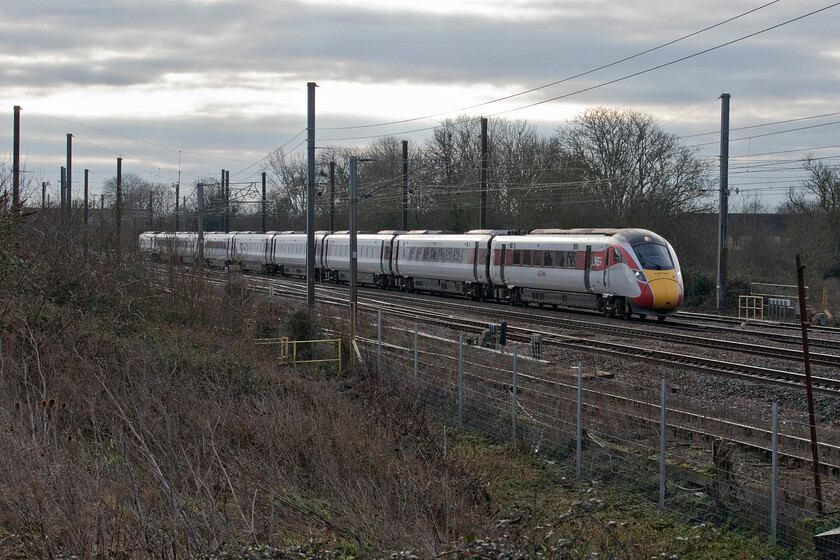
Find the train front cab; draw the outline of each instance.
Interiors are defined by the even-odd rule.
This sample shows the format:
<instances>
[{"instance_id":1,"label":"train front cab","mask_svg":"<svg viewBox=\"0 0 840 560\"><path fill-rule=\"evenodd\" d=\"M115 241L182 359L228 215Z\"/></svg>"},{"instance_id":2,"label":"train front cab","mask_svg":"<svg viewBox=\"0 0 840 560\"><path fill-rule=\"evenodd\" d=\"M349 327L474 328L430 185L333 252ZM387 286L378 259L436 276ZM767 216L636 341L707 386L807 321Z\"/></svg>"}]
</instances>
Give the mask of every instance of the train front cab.
<instances>
[{"instance_id":1,"label":"train front cab","mask_svg":"<svg viewBox=\"0 0 840 560\"><path fill-rule=\"evenodd\" d=\"M634 256L639 266L632 269L641 292L637 297L629 298L628 302L632 312L642 317L654 315L661 321L673 314L682 303L684 296L684 289L680 267L674 250L667 242L657 236L645 235L643 242L633 245Z\"/></svg>"}]
</instances>

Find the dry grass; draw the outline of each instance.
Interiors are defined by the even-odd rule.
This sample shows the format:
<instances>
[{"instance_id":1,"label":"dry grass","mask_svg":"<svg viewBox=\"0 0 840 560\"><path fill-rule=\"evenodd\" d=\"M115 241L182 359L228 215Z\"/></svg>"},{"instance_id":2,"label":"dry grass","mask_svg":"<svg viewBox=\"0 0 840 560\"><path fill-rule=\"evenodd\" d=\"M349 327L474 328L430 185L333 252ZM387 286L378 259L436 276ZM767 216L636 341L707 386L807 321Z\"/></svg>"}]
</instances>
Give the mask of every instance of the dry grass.
<instances>
[{"instance_id":1,"label":"dry grass","mask_svg":"<svg viewBox=\"0 0 840 560\"><path fill-rule=\"evenodd\" d=\"M253 317L282 319L291 309L268 309L235 285L226 290L200 290L173 275L160 286L143 268L100 247L81 267L79 247L28 227L24 232L4 231L5 258L17 265L3 269L0 323L0 448L0 556L49 557L70 553L83 557L184 557L215 549L224 543L247 542L289 546L312 539L330 541L352 553L411 546L431 553L488 518L487 501L478 480L452 458L445 459L440 445L399 393L349 371L341 380L316 373L305 378L275 366L270 351L251 343Z\"/></svg>"},{"instance_id":2,"label":"dry grass","mask_svg":"<svg viewBox=\"0 0 840 560\"><path fill-rule=\"evenodd\" d=\"M202 287L196 279L167 273L152 277L148 266L114 247L107 237L91 238L87 255L78 232L53 230L54 224L0 222L0 362L0 558L346 558L390 557L501 558L581 558L604 557L767 558L766 547L736 541L722 542L714 529L673 524L629 500L613 499L598 488L564 479L554 467L513 449L457 432L446 433L414 407L414 397L382 378L349 370L338 376L317 371L300 373L276 367L269 348L252 344L255 325L290 325L299 330L315 319L289 306L271 306L234 283L221 290Z\"/></svg>"}]
</instances>

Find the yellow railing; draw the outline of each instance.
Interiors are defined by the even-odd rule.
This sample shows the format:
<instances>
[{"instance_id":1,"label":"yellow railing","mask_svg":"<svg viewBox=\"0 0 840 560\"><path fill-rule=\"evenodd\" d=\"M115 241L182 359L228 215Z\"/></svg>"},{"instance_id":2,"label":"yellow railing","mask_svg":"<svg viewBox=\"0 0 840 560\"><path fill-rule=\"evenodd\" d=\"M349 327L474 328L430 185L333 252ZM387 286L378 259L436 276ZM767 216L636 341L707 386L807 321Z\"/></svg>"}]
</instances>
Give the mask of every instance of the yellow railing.
<instances>
[{"instance_id":1,"label":"yellow railing","mask_svg":"<svg viewBox=\"0 0 840 560\"><path fill-rule=\"evenodd\" d=\"M764 319L764 305L762 296L748 295L739 295L739 318L756 319Z\"/></svg>"},{"instance_id":2,"label":"yellow railing","mask_svg":"<svg viewBox=\"0 0 840 560\"><path fill-rule=\"evenodd\" d=\"M287 337L282 337L271 339L257 339L256 344L278 345L280 349L279 361L283 364L290 364L294 367L299 364L308 363L337 362L338 371L341 371L341 339L296 340L291 342ZM313 359L298 359L298 345L311 344L318 344L323 343L335 344L337 357L333 358Z\"/></svg>"}]
</instances>

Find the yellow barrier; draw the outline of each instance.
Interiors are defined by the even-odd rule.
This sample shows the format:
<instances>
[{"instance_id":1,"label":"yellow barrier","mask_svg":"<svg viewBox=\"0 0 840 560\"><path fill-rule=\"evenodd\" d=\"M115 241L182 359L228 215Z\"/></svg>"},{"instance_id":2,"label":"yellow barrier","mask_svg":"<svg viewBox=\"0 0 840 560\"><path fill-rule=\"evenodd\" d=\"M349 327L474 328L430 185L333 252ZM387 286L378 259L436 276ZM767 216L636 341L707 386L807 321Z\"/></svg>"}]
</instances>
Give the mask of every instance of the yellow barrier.
<instances>
[{"instance_id":1,"label":"yellow barrier","mask_svg":"<svg viewBox=\"0 0 840 560\"><path fill-rule=\"evenodd\" d=\"M290 363L294 368L297 364L308 363L337 362L338 371L341 371L341 340L337 338L335 339L327 339L290 341L287 336L274 339L257 339L256 344L275 344L280 346L280 353L279 362L285 364ZM297 348L299 344L316 344L319 343L335 343L337 358L330 358L306 360L299 360L297 357ZM289 348L291 345L291 361Z\"/></svg>"},{"instance_id":2,"label":"yellow barrier","mask_svg":"<svg viewBox=\"0 0 840 560\"><path fill-rule=\"evenodd\" d=\"M746 295L739 295L739 318L756 319L764 319L764 305L762 296Z\"/></svg>"}]
</instances>

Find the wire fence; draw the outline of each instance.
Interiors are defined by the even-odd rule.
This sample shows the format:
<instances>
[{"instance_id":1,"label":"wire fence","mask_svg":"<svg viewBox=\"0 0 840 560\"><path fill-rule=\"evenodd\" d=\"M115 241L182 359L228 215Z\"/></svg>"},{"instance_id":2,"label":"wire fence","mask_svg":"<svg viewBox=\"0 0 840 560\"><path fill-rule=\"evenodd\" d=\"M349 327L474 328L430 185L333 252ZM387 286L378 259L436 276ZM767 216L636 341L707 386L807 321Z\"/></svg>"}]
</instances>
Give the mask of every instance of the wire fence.
<instances>
[{"instance_id":1,"label":"wire fence","mask_svg":"<svg viewBox=\"0 0 840 560\"><path fill-rule=\"evenodd\" d=\"M665 369L655 378L629 379L599 371L594 362L553 362L537 358L531 344L489 348L473 332L454 336L446 332L437 333L379 313L361 315L357 332L365 361L376 366L380 375L413 391L418 404L452 425L475 430L495 439L522 446L586 481L596 480L698 523L708 522L742 531L779 545L820 551L829 558L840 557L840 541L824 533L840 525L840 431L819 425L821 505L817 502L807 418L773 403L746 411L712 404L677 390L680 373Z\"/></svg>"}]
</instances>

